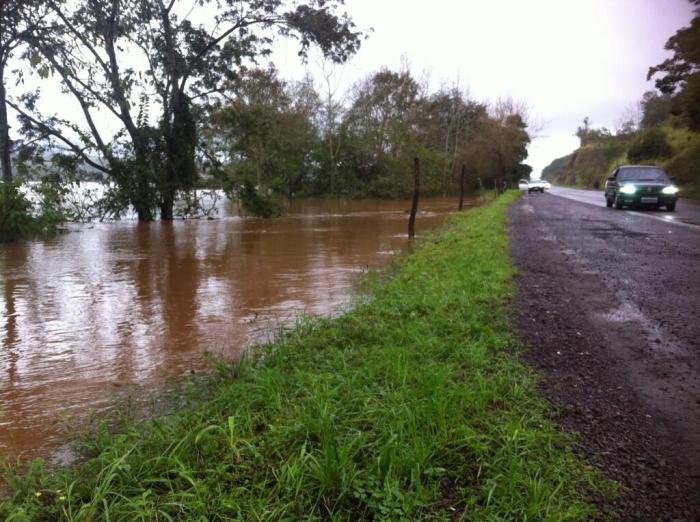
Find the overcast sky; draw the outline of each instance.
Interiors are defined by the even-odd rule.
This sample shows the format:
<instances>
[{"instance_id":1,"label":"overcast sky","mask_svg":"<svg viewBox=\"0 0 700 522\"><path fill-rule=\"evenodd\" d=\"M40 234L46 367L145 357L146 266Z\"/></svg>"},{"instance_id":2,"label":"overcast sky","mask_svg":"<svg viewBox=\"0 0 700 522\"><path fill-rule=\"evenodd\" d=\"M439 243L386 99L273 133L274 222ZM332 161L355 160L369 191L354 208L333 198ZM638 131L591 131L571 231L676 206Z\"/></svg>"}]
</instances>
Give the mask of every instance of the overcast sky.
<instances>
[{"instance_id":1,"label":"overcast sky","mask_svg":"<svg viewBox=\"0 0 700 522\"><path fill-rule=\"evenodd\" d=\"M613 128L628 108L654 85L646 80L647 68L662 61L668 54L663 47L668 38L692 19L692 5L686 0L347 0L346 9L360 28L375 28L358 55L343 69L343 82L346 86L383 66L399 68L404 58L417 74L429 70L433 85L458 79L477 100L491 100L508 95L528 102L534 119L542 124L527 161L537 174L555 158L573 151L579 144L573 134L583 118L589 115L592 125ZM291 43L280 43L274 59L283 76L296 79L305 73L296 56L296 46ZM311 73L319 69L310 64Z\"/></svg>"}]
</instances>

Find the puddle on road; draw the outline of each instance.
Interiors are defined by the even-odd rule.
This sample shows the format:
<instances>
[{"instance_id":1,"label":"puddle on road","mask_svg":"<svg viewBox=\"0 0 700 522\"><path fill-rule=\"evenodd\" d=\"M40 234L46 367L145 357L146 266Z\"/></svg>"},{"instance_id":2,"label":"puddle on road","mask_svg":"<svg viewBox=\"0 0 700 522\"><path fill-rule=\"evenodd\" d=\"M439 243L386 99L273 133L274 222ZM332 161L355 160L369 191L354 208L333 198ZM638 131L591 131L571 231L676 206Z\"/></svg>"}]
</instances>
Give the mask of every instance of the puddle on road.
<instances>
[{"instance_id":1,"label":"puddle on road","mask_svg":"<svg viewBox=\"0 0 700 522\"><path fill-rule=\"evenodd\" d=\"M657 322L651 319L643 313L641 309L633 303L624 299L621 305L605 313L596 314L598 318L606 322L621 325L627 323L633 323L628 326L634 330L634 323L639 324L639 334L640 340L645 340L650 348L654 351L669 354L683 354L684 352L679 343L676 342L673 336L668 334Z\"/></svg>"},{"instance_id":2,"label":"puddle on road","mask_svg":"<svg viewBox=\"0 0 700 522\"><path fill-rule=\"evenodd\" d=\"M585 230L589 232L597 238L606 239L613 237L638 238L643 238L649 236L646 233L634 232L620 227L614 226L586 228Z\"/></svg>"}]
</instances>

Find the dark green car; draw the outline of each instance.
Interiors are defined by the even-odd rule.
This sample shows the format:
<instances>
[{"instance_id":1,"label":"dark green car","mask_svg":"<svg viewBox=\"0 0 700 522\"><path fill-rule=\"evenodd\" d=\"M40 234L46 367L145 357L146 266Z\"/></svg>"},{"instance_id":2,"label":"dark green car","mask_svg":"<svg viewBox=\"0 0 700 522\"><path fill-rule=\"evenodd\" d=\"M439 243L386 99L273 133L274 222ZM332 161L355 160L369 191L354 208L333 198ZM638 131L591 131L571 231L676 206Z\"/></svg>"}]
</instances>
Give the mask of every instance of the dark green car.
<instances>
[{"instance_id":1,"label":"dark green car","mask_svg":"<svg viewBox=\"0 0 700 522\"><path fill-rule=\"evenodd\" d=\"M617 167L607 179L605 185L605 196L607 208L613 206L617 209L621 209L625 206L630 207L652 207L657 209L663 206L669 211L674 211L676 206L678 189L672 182L664 170L655 166L645 166L629 165Z\"/></svg>"}]
</instances>

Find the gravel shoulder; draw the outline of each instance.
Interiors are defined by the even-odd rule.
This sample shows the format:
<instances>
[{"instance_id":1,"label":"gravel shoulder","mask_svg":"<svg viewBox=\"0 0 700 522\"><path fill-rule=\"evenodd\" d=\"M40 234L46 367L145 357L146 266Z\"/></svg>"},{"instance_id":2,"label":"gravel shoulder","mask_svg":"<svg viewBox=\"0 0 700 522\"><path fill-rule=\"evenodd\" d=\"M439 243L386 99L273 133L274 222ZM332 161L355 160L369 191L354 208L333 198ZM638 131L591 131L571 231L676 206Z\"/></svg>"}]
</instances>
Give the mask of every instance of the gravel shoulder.
<instances>
[{"instance_id":1,"label":"gravel shoulder","mask_svg":"<svg viewBox=\"0 0 700 522\"><path fill-rule=\"evenodd\" d=\"M524 195L510 207L511 253L520 273L517 279L518 292L513 304L516 325L527 348L523 359L543 375L541 390L556 408L555 420L562 428L581 434L575 450L625 487L618 499L604 509L617 512L622 520L700 520L700 231L573 201L549 194Z\"/></svg>"}]
</instances>

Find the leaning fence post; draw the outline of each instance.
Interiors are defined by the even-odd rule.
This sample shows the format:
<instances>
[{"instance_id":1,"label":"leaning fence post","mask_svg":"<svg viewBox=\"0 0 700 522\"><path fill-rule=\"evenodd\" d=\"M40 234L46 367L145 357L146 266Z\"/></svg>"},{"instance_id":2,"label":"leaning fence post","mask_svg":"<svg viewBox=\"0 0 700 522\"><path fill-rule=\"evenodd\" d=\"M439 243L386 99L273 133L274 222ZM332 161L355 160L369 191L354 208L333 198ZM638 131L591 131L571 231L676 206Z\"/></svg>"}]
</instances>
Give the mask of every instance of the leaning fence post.
<instances>
[{"instance_id":1,"label":"leaning fence post","mask_svg":"<svg viewBox=\"0 0 700 522\"><path fill-rule=\"evenodd\" d=\"M419 157L414 157L414 190L411 210L408 227L408 235L409 239L413 239L415 235L415 221L418 205L420 186L420 166Z\"/></svg>"}]
</instances>

